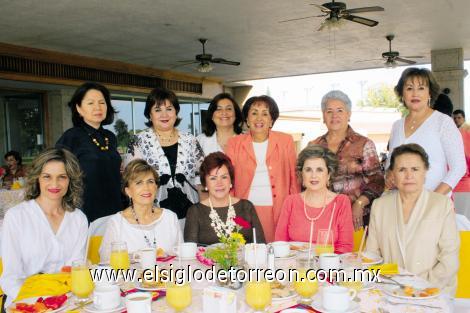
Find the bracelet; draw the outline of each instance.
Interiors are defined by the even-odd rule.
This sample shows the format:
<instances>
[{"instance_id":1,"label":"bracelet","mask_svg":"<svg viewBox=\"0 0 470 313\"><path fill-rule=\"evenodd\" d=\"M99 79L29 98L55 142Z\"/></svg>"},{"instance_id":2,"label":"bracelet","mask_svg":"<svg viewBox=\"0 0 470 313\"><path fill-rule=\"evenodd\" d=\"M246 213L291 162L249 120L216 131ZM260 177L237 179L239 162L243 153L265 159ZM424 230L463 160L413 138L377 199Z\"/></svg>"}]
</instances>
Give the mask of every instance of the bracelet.
<instances>
[{"instance_id":1,"label":"bracelet","mask_svg":"<svg viewBox=\"0 0 470 313\"><path fill-rule=\"evenodd\" d=\"M358 199L354 202L356 202L362 207L364 207L364 202L361 200Z\"/></svg>"}]
</instances>

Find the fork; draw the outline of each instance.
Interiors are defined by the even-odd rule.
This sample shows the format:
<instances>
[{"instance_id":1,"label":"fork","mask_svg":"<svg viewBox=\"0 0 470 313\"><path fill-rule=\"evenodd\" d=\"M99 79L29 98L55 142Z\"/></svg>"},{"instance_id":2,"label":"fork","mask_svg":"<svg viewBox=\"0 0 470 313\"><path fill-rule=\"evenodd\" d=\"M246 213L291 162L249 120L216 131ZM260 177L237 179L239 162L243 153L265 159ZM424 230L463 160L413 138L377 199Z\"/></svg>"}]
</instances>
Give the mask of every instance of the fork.
<instances>
[{"instance_id":1,"label":"fork","mask_svg":"<svg viewBox=\"0 0 470 313\"><path fill-rule=\"evenodd\" d=\"M387 298L385 298L385 301L390 304L393 305L403 305L418 306L427 308L438 309L442 309L442 307L419 303L410 303L394 302Z\"/></svg>"}]
</instances>

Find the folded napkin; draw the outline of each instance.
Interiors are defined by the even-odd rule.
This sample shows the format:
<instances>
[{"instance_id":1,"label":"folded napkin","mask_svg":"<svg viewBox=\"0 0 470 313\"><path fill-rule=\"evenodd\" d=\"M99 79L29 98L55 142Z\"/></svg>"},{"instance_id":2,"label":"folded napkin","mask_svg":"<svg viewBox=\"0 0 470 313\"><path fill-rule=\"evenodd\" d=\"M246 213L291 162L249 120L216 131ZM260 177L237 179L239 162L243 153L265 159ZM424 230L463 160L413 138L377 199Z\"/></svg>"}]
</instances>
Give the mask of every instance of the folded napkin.
<instances>
[{"instance_id":1,"label":"folded napkin","mask_svg":"<svg viewBox=\"0 0 470 313\"><path fill-rule=\"evenodd\" d=\"M156 290L158 291L153 291L151 292L152 296L152 301L155 301L160 298L166 296L166 291L164 290ZM126 291L122 291L121 293L121 297L124 297L130 294L137 292L141 292L142 291L136 288L134 288Z\"/></svg>"},{"instance_id":2,"label":"folded napkin","mask_svg":"<svg viewBox=\"0 0 470 313\"><path fill-rule=\"evenodd\" d=\"M51 274L39 274L33 275L27 278L24 282L19 292L17 297L14 301L16 302L25 299L33 297L46 296L55 296L64 294L70 292L71 288L71 277L70 273L55 273Z\"/></svg>"},{"instance_id":3,"label":"folded napkin","mask_svg":"<svg viewBox=\"0 0 470 313\"><path fill-rule=\"evenodd\" d=\"M177 257L175 256L174 256L168 255L170 256L161 257L157 257L157 262L168 262L174 259L175 258Z\"/></svg>"},{"instance_id":4,"label":"folded napkin","mask_svg":"<svg viewBox=\"0 0 470 313\"><path fill-rule=\"evenodd\" d=\"M380 274L385 275L394 275L399 274L399 269L397 264L395 263L383 263L385 264L378 265L374 265L369 267L370 270L380 270Z\"/></svg>"}]
</instances>

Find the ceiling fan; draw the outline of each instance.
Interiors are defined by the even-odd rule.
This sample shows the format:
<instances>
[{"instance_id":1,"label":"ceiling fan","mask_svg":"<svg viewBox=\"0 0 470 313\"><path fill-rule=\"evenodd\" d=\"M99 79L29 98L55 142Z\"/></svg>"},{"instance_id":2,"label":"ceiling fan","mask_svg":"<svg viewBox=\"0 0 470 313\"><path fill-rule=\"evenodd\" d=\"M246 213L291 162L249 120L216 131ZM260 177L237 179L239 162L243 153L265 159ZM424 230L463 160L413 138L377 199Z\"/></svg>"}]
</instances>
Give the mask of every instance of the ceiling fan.
<instances>
[{"instance_id":1,"label":"ceiling fan","mask_svg":"<svg viewBox=\"0 0 470 313\"><path fill-rule=\"evenodd\" d=\"M321 5L315 4L310 4L320 9L323 14L319 15L280 21L280 23L311 18L316 17L327 17L322 23L318 29L318 31L324 30L325 26L330 27L337 27L341 21L343 19L362 24L371 27L376 26L379 22L377 21L353 15L355 13L360 13L373 12L384 11L384 8L379 6L365 7L356 8L352 9L347 9L346 4L342 2L336 2L333 0L331 2L325 3Z\"/></svg>"},{"instance_id":2,"label":"ceiling fan","mask_svg":"<svg viewBox=\"0 0 470 313\"><path fill-rule=\"evenodd\" d=\"M400 57L399 52L397 51L392 51L391 43L395 36L392 34L390 34L385 37L389 42L389 51L383 52L382 55L382 59L374 59L357 61L356 63L359 62L365 62L379 60L384 60L384 66L388 68L394 68L399 65L398 64L397 62L401 62L409 65L416 64L416 61L410 60L408 59L410 58L412 59L423 58L423 56L408 56Z\"/></svg>"},{"instance_id":3,"label":"ceiling fan","mask_svg":"<svg viewBox=\"0 0 470 313\"><path fill-rule=\"evenodd\" d=\"M211 54L207 54L205 51L205 45L208 40L204 38L200 38L199 41L202 45L202 54L197 54L194 60L178 61L184 63L177 66L179 66L199 63L196 69L200 72L209 72L213 70L212 63L224 64L227 65L239 66L241 62L227 60L223 58L216 58Z\"/></svg>"}]
</instances>

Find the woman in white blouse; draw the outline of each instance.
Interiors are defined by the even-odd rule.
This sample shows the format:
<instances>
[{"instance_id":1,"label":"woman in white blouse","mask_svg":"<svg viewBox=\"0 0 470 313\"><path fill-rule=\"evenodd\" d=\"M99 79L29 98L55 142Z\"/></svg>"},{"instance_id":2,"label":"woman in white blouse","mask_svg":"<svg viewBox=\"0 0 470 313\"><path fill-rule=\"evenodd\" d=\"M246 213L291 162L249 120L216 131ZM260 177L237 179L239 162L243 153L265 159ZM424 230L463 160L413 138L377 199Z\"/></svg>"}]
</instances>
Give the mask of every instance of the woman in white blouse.
<instances>
[{"instance_id":1,"label":"woman in white blouse","mask_svg":"<svg viewBox=\"0 0 470 313\"><path fill-rule=\"evenodd\" d=\"M204 132L197 137L197 139L203 150L205 156L206 156L214 152L224 152L228 140L232 137L241 133L242 132L243 116L240 107L230 94L226 93L220 93L212 99L208 108L206 118L204 122Z\"/></svg>"},{"instance_id":2,"label":"woman in white blouse","mask_svg":"<svg viewBox=\"0 0 470 313\"><path fill-rule=\"evenodd\" d=\"M176 214L172 211L154 206L154 202L158 188L158 175L154 169L145 161L141 159L137 159L130 162L126 167L123 174L123 181L124 191L130 200L130 206L124 210L111 216L107 223L108 223L100 249L100 254L101 262L109 262L112 242L126 242L128 250L131 254L143 248L149 248L162 249L166 252L172 251L173 247L182 241L182 235Z\"/></svg>"},{"instance_id":3,"label":"woman in white blouse","mask_svg":"<svg viewBox=\"0 0 470 313\"><path fill-rule=\"evenodd\" d=\"M25 279L29 276L40 273L50 273L59 272L64 265L71 265L72 261L84 258L87 237L88 223L85 215L77 208L81 206L82 186L82 176L79 164L74 155L64 149L48 149L37 156L33 163L29 173L26 188L25 201L7 211L3 223L2 240L3 273L0 279L0 285L7 297L6 305L8 305L16 298Z\"/></svg>"},{"instance_id":4,"label":"woman in white blouse","mask_svg":"<svg viewBox=\"0 0 470 313\"><path fill-rule=\"evenodd\" d=\"M410 112L407 116L395 122L393 126L389 143L390 154L388 160L395 147L410 143L416 143L422 146L428 155L430 166L426 176L425 188L445 195L449 194L466 172L466 163L462 138L452 119L448 116L432 109L432 105L439 93L439 86L429 69L419 68L408 68L403 72L395 90L401 101ZM386 184L388 188L394 188L393 175L387 175ZM386 166L388 169L389 161Z\"/></svg>"}]
</instances>

